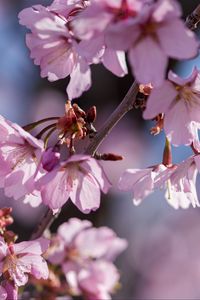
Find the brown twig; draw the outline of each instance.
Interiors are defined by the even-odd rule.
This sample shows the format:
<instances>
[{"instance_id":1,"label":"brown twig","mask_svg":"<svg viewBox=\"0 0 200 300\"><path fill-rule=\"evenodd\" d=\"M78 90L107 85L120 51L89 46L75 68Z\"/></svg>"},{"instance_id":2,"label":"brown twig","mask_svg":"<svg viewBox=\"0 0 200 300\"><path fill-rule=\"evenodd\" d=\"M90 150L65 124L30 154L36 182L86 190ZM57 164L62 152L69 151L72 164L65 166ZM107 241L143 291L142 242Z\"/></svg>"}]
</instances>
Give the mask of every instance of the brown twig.
<instances>
[{"instance_id":1,"label":"brown twig","mask_svg":"<svg viewBox=\"0 0 200 300\"><path fill-rule=\"evenodd\" d=\"M110 132L126 113L132 109L133 107L134 102L139 89L138 84L134 82L127 93L122 101L116 109L111 115L100 130L98 132L92 140L91 142L85 151L86 154L93 155L97 149Z\"/></svg>"},{"instance_id":2,"label":"brown twig","mask_svg":"<svg viewBox=\"0 0 200 300\"><path fill-rule=\"evenodd\" d=\"M31 240L37 239L37 238L41 237L46 229L50 227L53 222L57 217L59 213L55 214L54 215L51 209L47 209L40 221L40 223L38 224L36 229L31 236Z\"/></svg>"},{"instance_id":3,"label":"brown twig","mask_svg":"<svg viewBox=\"0 0 200 300\"><path fill-rule=\"evenodd\" d=\"M197 28L198 24L200 21L200 3L191 14L186 18L186 22L185 22L187 27L192 30L195 30Z\"/></svg>"}]
</instances>

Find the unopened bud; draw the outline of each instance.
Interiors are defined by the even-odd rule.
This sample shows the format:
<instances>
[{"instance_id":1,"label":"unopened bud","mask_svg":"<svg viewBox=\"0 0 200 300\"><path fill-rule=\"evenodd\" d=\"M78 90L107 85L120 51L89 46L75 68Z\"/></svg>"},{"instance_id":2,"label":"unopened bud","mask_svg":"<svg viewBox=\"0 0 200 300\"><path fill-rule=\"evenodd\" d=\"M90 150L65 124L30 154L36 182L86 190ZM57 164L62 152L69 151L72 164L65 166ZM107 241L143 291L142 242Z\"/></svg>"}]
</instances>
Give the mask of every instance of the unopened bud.
<instances>
[{"instance_id":1,"label":"unopened bud","mask_svg":"<svg viewBox=\"0 0 200 300\"><path fill-rule=\"evenodd\" d=\"M43 154L42 157L42 165L45 170L49 172L57 165L60 159L60 153L56 152L54 152L52 148L47 149Z\"/></svg>"},{"instance_id":2,"label":"unopened bud","mask_svg":"<svg viewBox=\"0 0 200 300\"><path fill-rule=\"evenodd\" d=\"M17 240L18 236L12 231L6 231L4 234L4 241L5 239L6 243L11 244L15 242Z\"/></svg>"},{"instance_id":3,"label":"unopened bud","mask_svg":"<svg viewBox=\"0 0 200 300\"><path fill-rule=\"evenodd\" d=\"M100 160L111 161L116 161L123 160L124 158L123 156L112 153L105 153L103 154L96 154L95 157L96 158Z\"/></svg>"},{"instance_id":4,"label":"unopened bud","mask_svg":"<svg viewBox=\"0 0 200 300\"><path fill-rule=\"evenodd\" d=\"M150 95L151 91L153 88L152 84L150 82L149 84L145 84L144 86L144 84L140 84L139 87L139 92L144 94L145 95Z\"/></svg>"},{"instance_id":5,"label":"unopened bud","mask_svg":"<svg viewBox=\"0 0 200 300\"><path fill-rule=\"evenodd\" d=\"M77 118L81 117L84 118L85 118L86 114L84 110L82 110L75 102L73 105L73 108Z\"/></svg>"},{"instance_id":6,"label":"unopened bud","mask_svg":"<svg viewBox=\"0 0 200 300\"><path fill-rule=\"evenodd\" d=\"M93 123L95 121L97 113L96 108L96 106L92 106L87 112L87 114L86 118L88 123Z\"/></svg>"}]
</instances>

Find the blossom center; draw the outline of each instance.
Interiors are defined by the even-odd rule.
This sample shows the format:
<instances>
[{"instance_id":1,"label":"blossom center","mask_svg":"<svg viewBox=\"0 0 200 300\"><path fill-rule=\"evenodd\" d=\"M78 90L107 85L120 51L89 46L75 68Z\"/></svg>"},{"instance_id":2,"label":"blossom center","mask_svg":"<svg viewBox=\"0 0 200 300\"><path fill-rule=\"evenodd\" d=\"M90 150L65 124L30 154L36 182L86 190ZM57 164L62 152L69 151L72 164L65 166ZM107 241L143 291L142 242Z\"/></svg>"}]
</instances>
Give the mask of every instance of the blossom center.
<instances>
[{"instance_id":1,"label":"blossom center","mask_svg":"<svg viewBox=\"0 0 200 300\"><path fill-rule=\"evenodd\" d=\"M108 6L107 11L111 13L115 16L114 19L115 22L122 20L124 20L130 17L135 17L137 14L136 10L130 9L126 0L122 0L121 6L119 8L113 7L109 7Z\"/></svg>"},{"instance_id":2,"label":"blossom center","mask_svg":"<svg viewBox=\"0 0 200 300\"><path fill-rule=\"evenodd\" d=\"M187 85L183 86L176 86L176 90L180 92L179 93L176 98L178 100L183 99L186 103L191 104L198 104L198 101L196 93Z\"/></svg>"}]
</instances>

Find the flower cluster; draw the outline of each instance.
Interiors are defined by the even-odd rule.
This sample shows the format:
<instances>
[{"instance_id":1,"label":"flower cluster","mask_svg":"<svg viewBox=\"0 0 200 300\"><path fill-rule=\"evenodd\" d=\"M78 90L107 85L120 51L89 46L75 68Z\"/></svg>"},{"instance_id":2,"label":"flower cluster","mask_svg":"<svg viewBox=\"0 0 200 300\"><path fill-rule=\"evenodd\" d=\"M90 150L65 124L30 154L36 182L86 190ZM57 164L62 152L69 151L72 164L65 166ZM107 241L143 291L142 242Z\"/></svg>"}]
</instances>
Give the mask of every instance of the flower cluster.
<instances>
[{"instance_id":1,"label":"flower cluster","mask_svg":"<svg viewBox=\"0 0 200 300\"><path fill-rule=\"evenodd\" d=\"M100 190L107 194L110 184L102 168L94 158L86 155L73 155L68 158L61 161L59 152L53 148L45 148L43 141L36 138L19 126L1 117L0 120L0 131L1 135L0 142L0 161L1 167L0 180L6 196L16 199L22 198L25 203L29 203L33 206L37 206L42 203L48 206L53 210L57 210L61 208L70 197L72 201L82 212L87 213L98 208L100 204ZM84 130L76 124L81 121L76 116L75 121L70 123L71 118L67 116L59 118L57 123L57 127L61 136L59 142L63 143L63 139L68 141L68 136L69 130L72 135L78 136ZM74 130L71 129L73 126Z\"/></svg>"},{"instance_id":2,"label":"flower cluster","mask_svg":"<svg viewBox=\"0 0 200 300\"><path fill-rule=\"evenodd\" d=\"M37 5L22 10L19 15L19 22L30 30L26 35L26 42L35 64L41 67L41 77L47 77L50 82L71 76L67 88L68 100L65 106L65 114L61 117L50 117L21 127L0 116L0 185L7 197L12 197L16 200L20 199L34 207L43 203L54 213L58 212L69 199L82 213L88 213L99 208L101 191L107 193L111 185L97 159L117 161L123 157L112 153L99 154L95 152L102 140L123 115L134 106L142 108L144 119L153 119L157 125L150 130L153 135L158 134L164 129L166 140L162 163L143 169L127 169L119 180L119 189L133 192L133 201L137 205L155 189L165 189L167 202L175 208L183 208L200 206L196 190L196 178L200 168L200 146L198 134L200 127L200 73L195 67L190 77L183 79L170 70L165 80L169 59L187 59L195 57L198 53L199 45L194 33L188 29L181 19L181 9L176 0L53 0L49 6ZM35 294L38 299L54 299L58 296L82 296L88 300L110 299L117 286L119 279L119 273L112 261L127 247L127 241L117 237L113 231L107 227L93 228L91 222L73 218L59 226L56 234L49 234L50 241L42 237L33 240L16 243L17 236L6 229L13 221L9 209L0 209L0 299L18 299L18 288L30 283L37 287ZM99 136L93 124L96 118L96 107L92 106L86 112L70 100L78 97L91 86L91 65L101 63L114 74L121 77L127 74L126 54L133 74L140 86L139 90L144 96L140 105L131 100L120 106L111 116L111 121L107 122ZM178 164L173 164L172 159L171 144L175 146L184 145L190 146L195 154ZM92 151L77 152L76 144L86 138L94 141L97 134L97 142ZM34 136L30 134L30 130L53 121ZM50 146L50 136L57 131L56 142ZM47 259L49 266L42 256ZM127 99L132 96L128 93Z\"/></svg>"},{"instance_id":3,"label":"flower cluster","mask_svg":"<svg viewBox=\"0 0 200 300\"><path fill-rule=\"evenodd\" d=\"M87 299L91 300L94 299L111 299L110 294L116 289L119 278L119 273L112 261L128 246L126 240L117 237L115 233L110 229L106 227L94 228L90 221L82 221L73 217L67 222L62 224L58 229L57 234L52 236L51 245L46 255L49 262L59 267L57 269L53 269L55 273L59 273L61 271L65 277L65 281L62 285L66 284L66 289L68 293L75 296L82 295Z\"/></svg>"},{"instance_id":4,"label":"flower cluster","mask_svg":"<svg viewBox=\"0 0 200 300\"><path fill-rule=\"evenodd\" d=\"M41 279L39 278L47 279L49 274L48 269L47 263L41 255L47 250L49 243L48 239L41 238L37 240L18 243L7 243L2 236L0 239L0 276L1 280L0 289L0 295L2 300L7 299L18 300L18 287L24 286L28 281L28 274L32 275L36 278Z\"/></svg>"},{"instance_id":5,"label":"flower cluster","mask_svg":"<svg viewBox=\"0 0 200 300\"><path fill-rule=\"evenodd\" d=\"M88 89L91 84L90 65L93 63L103 63L105 67L118 76L124 76L127 72L127 68L125 60L125 51L128 51L128 55L132 70L138 82L146 84L150 82L156 86L161 85L164 79L167 66L168 58L185 59L191 58L197 55L198 48L198 44L193 33L186 27L180 18L181 14L181 10L178 4L173 0L146 1L136 0L108 0L70 1L54 0L50 6L46 7L39 5L24 9L19 15L20 23L30 29L31 33L27 34L26 41L27 45L31 51L31 56L36 64L41 66L41 76L53 81L70 75L70 82L67 88L67 92L70 99L80 96L82 92ZM146 49L152 49L147 54Z\"/></svg>"}]
</instances>

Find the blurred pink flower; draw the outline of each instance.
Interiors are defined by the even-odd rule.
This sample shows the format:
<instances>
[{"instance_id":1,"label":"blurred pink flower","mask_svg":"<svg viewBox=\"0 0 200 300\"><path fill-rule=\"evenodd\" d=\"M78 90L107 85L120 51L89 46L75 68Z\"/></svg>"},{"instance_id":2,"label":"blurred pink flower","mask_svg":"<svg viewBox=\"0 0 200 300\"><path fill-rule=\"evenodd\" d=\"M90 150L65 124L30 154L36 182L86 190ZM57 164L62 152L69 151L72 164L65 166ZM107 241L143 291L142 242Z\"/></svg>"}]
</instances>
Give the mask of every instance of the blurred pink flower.
<instances>
[{"instance_id":1,"label":"blurred pink flower","mask_svg":"<svg viewBox=\"0 0 200 300\"><path fill-rule=\"evenodd\" d=\"M52 244L47 254L48 260L52 263L61 265L68 284L73 293L77 295L86 295L88 299L110 299L109 293L112 292L119 279L119 274L112 262L127 246L126 240L118 238L112 230L106 227L93 228L91 223L88 221L81 221L75 218L73 218L63 224L58 228L57 235L52 238Z\"/></svg>"},{"instance_id":2,"label":"blurred pink flower","mask_svg":"<svg viewBox=\"0 0 200 300\"><path fill-rule=\"evenodd\" d=\"M37 187L41 192L42 201L52 209L58 209L62 207L70 197L72 201L83 213L88 213L92 210L96 210L100 204L100 189L106 194L110 186L110 184L103 170L100 166L95 159L85 155L73 155L66 161L61 163L41 178L38 180Z\"/></svg>"},{"instance_id":3,"label":"blurred pink flower","mask_svg":"<svg viewBox=\"0 0 200 300\"><path fill-rule=\"evenodd\" d=\"M166 134L168 138L174 145L178 145L182 144L189 145L194 141L198 144L197 137L197 130L200 125L200 75L199 71L195 68L192 73L187 79L183 79L171 71L170 71L168 76L169 80L165 81L161 87L153 89L148 99L147 104L146 110L144 112L143 117L146 119L152 119L160 113L164 113L164 127Z\"/></svg>"},{"instance_id":4,"label":"blurred pink flower","mask_svg":"<svg viewBox=\"0 0 200 300\"><path fill-rule=\"evenodd\" d=\"M0 275L3 275L6 271L17 286L22 286L26 284L28 280L27 272L31 274L38 279L42 278L47 280L48 276L48 267L46 262L41 255L47 250L49 243L48 239L41 238L37 240L24 242L13 244L7 245L2 237L0 237Z\"/></svg>"},{"instance_id":5,"label":"blurred pink flower","mask_svg":"<svg viewBox=\"0 0 200 300\"><path fill-rule=\"evenodd\" d=\"M5 289L1 286L0 287L0 295L2 300L6 300L7 298L7 293Z\"/></svg>"},{"instance_id":6,"label":"blurred pink flower","mask_svg":"<svg viewBox=\"0 0 200 300\"><path fill-rule=\"evenodd\" d=\"M119 183L118 185L120 190L125 191L129 191L133 192L133 201L135 205L139 205L143 199L152 193L156 187L160 187L158 183L160 178L160 174L165 170L167 170L167 172L171 172L162 164L155 167L153 167L145 169L128 169L124 172L120 178Z\"/></svg>"},{"instance_id":7,"label":"blurred pink flower","mask_svg":"<svg viewBox=\"0 0 200 300\"><path fill-rule=\"evenodd\" d=\"M73 22L74 31L80 38L88 40L101 33L105 34L105 43L108 48L116 50L129 51L129 60L134 74L138 82L146 84L150 82L155 86L161 85L164 79L168 61L168 57L172 57L178 59L186 59L194 57L198 52L198 43L195 39L194 33L187 29L182 20L180 20L181 12L178 3L172 0L160 0L156 2L150 2L133 0L127 1L99 0L91 3L91 5L82 12L79 15ZM150 51L146 52L146 49L151 49Z\"/></svg>"},{"instance_id":8,"label":"blurred pink flower","mask_svg":"<svg viewBox=\"0 0 200 300\"><path fill-rule=\"evenodd\" d=\"M191 205L194 207L199 207L200 205L197 194L195 184L198 170L195 161L195 156L192 156L175 167L174 171L170 174L170 177L167 173L167 189L165 197L167 201L170 205L176 209L180 208L179 207L183 208L187 208ZM167 171L164 171L162 175L163 177L162 181L163 180L165 180L165 175L163 174Z\"/></svg>"},{"instance_id":9,"label":"blurred pink flower","mask_svg":"<svg viewBox=\"0 0 200 300\"><path fill-rule=\"evenodd\" d=\"M165 198L170 205L175 209L182 208L184 209L189 207L191 203L192 207L200 206L197 195L195 186L197 173L197 167L200 172L200 167L198 164L200 155L189 157L189 158L178 165L173 165L169 167L165 167L164 165L160 165L146 169L129 169L124 172L121 177L119 181L119 189L125 191L129 191L133 192L133 201L135 205L140 204L143 199L152 193L155 189L162 188L166 188Z\"/></svg>"},{"instance_id":10,"label":"blurred pink flower","mask_svg":"<svg viewBox=\"0 0 200 300\"><path fill-rule=\"evenodd\" d=\"M104 299L109 300L111 299L111 295L110 295L115 289L120 278L119 273L116 267L111 263L106 261L100 260L96 261L93 261L88 264L87 268L82 268L80 271L77 275L78 279L79 289L81 290L82 294L86 296L88 300L100 300ZM67 277L67 272L66 275Z\"/></svg>"},{"instance_id":11,"label":"blurred pink flower","mask_svg":"<svg viewBox=\"0 0 200 300\"><path fill-rule=\"evenodd\" d=\"M0 176L1 176L0 183L1 187L4 187L5 195L9 197L14 197L14 199L18 199L22 197L25 197L24 201L32 203L34 196L35 195L31 193L34 191L34 182L36 174L38 170L38 164L39 164L44 146L42 141L35 138L19 126L7 120L0 116L0 131L1 135L0 140L0 163L1 167ZM38 200L35 201L39 203L41 202L37 196Z\"/></svg>"},{"instance_id":12,"label":"blurred pink flower","mask_svg":"<svg viewBox=\"0 0 200 300\"><path fill-rule=\"evenodd\" d=\"M1 282L0 291L1 300L6 300L6 299L8 300L10 299L14 300L18 300L18 287L14 284L15 283L9 280L5 280Z\"/></svg>"}]
</instances>

